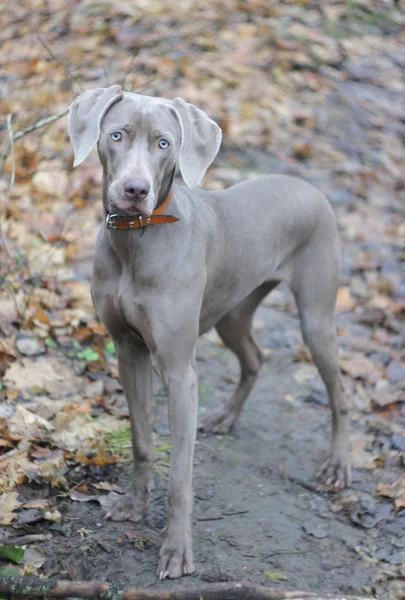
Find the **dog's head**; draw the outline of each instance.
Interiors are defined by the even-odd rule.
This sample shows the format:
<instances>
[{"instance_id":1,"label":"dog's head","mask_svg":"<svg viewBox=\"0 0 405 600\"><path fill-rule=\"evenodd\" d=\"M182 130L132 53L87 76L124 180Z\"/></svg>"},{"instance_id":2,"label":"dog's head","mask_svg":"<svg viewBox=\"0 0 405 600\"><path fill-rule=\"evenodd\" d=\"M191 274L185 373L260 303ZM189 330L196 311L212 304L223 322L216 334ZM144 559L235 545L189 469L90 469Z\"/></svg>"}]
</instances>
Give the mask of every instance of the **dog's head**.
<instances>
[{"instance_id":1,"label":"dog's head","mask_svg":"<svg viewBox=\"0 0 405 600\"><path fill-rule=\"evenodd\" d=\"M221 129L203 111L179 98L169 100L123 92L118 84L107 88L101 88L83 93L70 106L68 120L68 130L75 157L74 166L79 165L88 155L97 142L100 161L103 165L108 207L109 212L140 213L150 217L158 201L160 194L169 190L177 161L184 181L188 187L194 188L199 185L206 171L218 152L221 141Z\"/></svg>"}]
</instances>

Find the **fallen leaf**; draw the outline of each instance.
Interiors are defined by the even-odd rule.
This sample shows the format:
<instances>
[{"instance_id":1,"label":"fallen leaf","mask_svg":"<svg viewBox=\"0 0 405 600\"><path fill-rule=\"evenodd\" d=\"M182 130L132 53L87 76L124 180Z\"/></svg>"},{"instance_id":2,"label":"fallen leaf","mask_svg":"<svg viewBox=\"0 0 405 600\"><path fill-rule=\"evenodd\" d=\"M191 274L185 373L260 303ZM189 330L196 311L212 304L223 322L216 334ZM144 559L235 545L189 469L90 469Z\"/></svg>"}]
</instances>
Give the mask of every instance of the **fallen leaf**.
<instances>
[{"instance_id":1,"label":"fallen leaf","mask_svg":"<svg viewBox=\"0 0 405 600\"><path fill-rule=\"evenodd\" d=\"M56 428L50 422L40 416L35 414L27 409L22 405L18 403L14 414L9 421L9 430L11 435L26 439L36 439L41 437L41 432L47 432L52 431Z\"/></svg>"},{"instance_id":2,"label":"fallen leaf","mask_svg":"<svg viewBox=\"0 0 405 600\"><path fill-rule=\"evenodd\" d=\"M21 564L23 561L25 550L24 548L15 546L4 546L0 548L0 557L11 561L16 564Z\"/></svg>"},{"instance_id":3,"label":"fallen leaf","mask_svg":"<svg viewBox=\"0 0 405 600\"><path fill-rule=\"evenodd\" d=\"M305 362L312 363L312 359L311 354L307 346L301 343L297 350L293 355L293 360L299 362Z\"/></svg>"},{"instance_id":4,"label":"fallen leaf","mask_svg":"<svg viewBox=\"0 0 405 600\"><path fill-rule=\"evenodd\" d=\"M22 505L26 509L45 510L49 510L51 506L51 502L49 500L45 499L35 499L37 500L32 500L27 502Z\"/></svg>"},{"instance_id":5,"label":"fallen leaf","mask_svg":"<svg viewBox=\"0 0 405 600\"><path fill-rule=\"evenodd\" d=\"M44 512L44 519L55 523L58 523L62 521L62 515L59 510L54 510L52 511L48 511Z\"/></svg>"},{"instance_id":6,"label":"fallen leaf","mask_svg":"<svg viewBox=\"0 0 405 600\"><path fill-rule=\"evenodd\" d=\"M4 376L3 381L8 385L13 385L17 387L21 390L27 390L32 388L45 389L48 382L61 381L63 377L57 365L44 358L40 358L34 361L28 357L12 364L7 370Z\"/></svg>"},{"instance_id":7,"label":"fallen leaf","mask_svg":"<svg viewBox=\"0 0 405 600\"><path fill-rule=\"evenodd\" d=\"M294 157L301 160L306 160L312 157L314 153L314 148L312 144L305 142L299 142L294 145L293 152Z\"/></svg>"},{"instance_id":8,"label":"fallen leaf","mask_svg":"<svg viewBox=\"0 0 405 600\"><path fill-rule=\"evenodd\" d=\"M94 348L87 347L89 348L85 348L82 352L78 352L77 356L79 359L83 359L87 361L88 362L92 362L96 361L100 359L100 357L99 353L94 350L92 349Z\"/></svg>"},{"instance_id":9,"label":"fallen leaf","mask_svg":"<svg viewBox=\"0 0 405 600\"><path fill-rule=\"evenodd\" d=\"M17 516L14 511L16 510L21 506L21 502L17 501L18 494L15 490L10 492L3 492L0 496L0 525L9 525Z\"/></svg>"},{"instance_id":10,"label":"fallen leaf","mask_svg":"<svg viewBox=\"0 0 405 600\"><path fill-rule=\"evenodd\" d=\"M73 491L69 493L69 497L74 501L81 502L98 501L98 495L91 495L74 490L75 491Z\"/></svg>"},{"instance_id":11,"label":"fallen leaf","mask_svg":"<svg viewBox=\"0 0 405 600\"><path fill-rule=\"evenodd\" d=\"M100 467L116 463L117 459L109 454L104 448L99 448L95 453L91 452L87 455L83 449L78 450L75 456L76 460L81 464L98 466Z\"/></svg>"},{"instance_id":12,"label":"fallen leaf","mask_svg":"<svg viewBox=\"0 0 405 600\"><path fill-rule=\"evenodd\" d=\"M394 499L394 503L396 510L400 510L400 509L405 507L405 479L403 478L391 483L386 483L380 482L377 486L377 494Z\"/></svg>"},{"instance_id":13,"label":"fallen leaf","mask_svg":"<svg viewBox=\"0 0 405 600\"><path fill-rule=\"evenodd\" d=\"M23 576L32 575L39 576L39 571L46 561L46 557L39 552L35 548L28 546L25 551L24 559Z\"/></svg>"},{"instance_id":14,"label":"fallen leaf","mask_svg":"<svg viewBox=\"0 0 405 600\"><path fill-rule=\"evenodd\" d=\"M361 379L373 382L378 378L379 371L371 360L364 356L358 353L343 357L340 360L340 364L342 371L354 379Z\"/></svg>"},{"instance_id":15,"label":"fallen leaf","mask_svg":"<svg viewBox=\"0 0 405 600\"><path fill-rule=\"evenodd\" d=\"M49 165L45 163L39 163L37 170L32 179L33 192L42 199L47 196L53 198L57 197L62 199L66 194L68 183L67 173L59 167L58 169L50 170L39 170L42 169L49 169Z\"/></svg>"},{"instance_id":16,"label":"fallen leaf","mask_svg":"<svg viewBox=\"0 0 405 600\"><path fill-rule=\"evenodd\" d=\"M349 312L353 310L356 306L356 302L351 294L349 287L340 287L338 291L336 303L336 312L340 314L345 312Z\"/></svg>"},{"instance_id":17,"label":"fallen leaf","mask_svg":"<svg viewBox=\"0 0 405 600\"><path fill-rule=\"evenodd\" d=\"M7 368L10 364L10 363L16 359L16 353L10 339L0 339L0 378L6 372Z\"/></svg>"},{"instance_id":18,"label":"fallen leaf","mask_svg":"<svg viewBox=\"0 0 405 600\"><path fill-rule=\"evenodd\" d=\"M275 572L265 571L264 574L269 578L273 580L286 580L288 579L286 575L280 572L274 571Z\"/></svg>"}]
</instances>

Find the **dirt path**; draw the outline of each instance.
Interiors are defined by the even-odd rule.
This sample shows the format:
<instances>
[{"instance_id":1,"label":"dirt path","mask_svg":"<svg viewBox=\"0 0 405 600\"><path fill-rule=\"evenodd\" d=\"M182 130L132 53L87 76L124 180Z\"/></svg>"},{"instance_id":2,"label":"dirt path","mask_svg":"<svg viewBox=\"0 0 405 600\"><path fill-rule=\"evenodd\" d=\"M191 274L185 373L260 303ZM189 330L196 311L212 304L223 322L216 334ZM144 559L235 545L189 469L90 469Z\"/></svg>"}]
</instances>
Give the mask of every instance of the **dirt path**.
<instances>
[{"instance_id":1,"label":"dirt path","mask_svg":"<svg viewBox=\"0 0 405 600\"><path fill-rule=\"evenodd\" d=\"M362 594L370 586L376 567L360 555L376 544L376 531L354 526L348 515L357 508L359 498L366 502L375 487L372 477L360 470L355 471L353 489L339 494L318 492L315 473L327 453L330 428L329 410L314 369L311 365L293 362L293 356L298 348L300 337L298 318L265 306L258 310L259 339L264 347L271 349L248 405L231 436L199 436L196 449L194 479L195 510L193 518L196 572L192 577L173 582L157 583L155 571L161 539L158 532L164 527L166 517L165 496L167 481L159 475L144 524L104 522L101 508L94 503L63 502L63 521L72 527L65 537L58 535L44 549L57 571L64 565L79 578L118 581L130 585L183 587L205 582L248 580L265 585L276 584L285 589L300 589L320 592ZM204 414L226 398L238 376L238 366L231 352L210 339L202 339L197 349L200 374L200 415ZM158 402L157 432L164 433L167 420L165 399L161 398ZM379 531L378 544L383 546L392 541L392 535ZM128 478L128 468L118 481L124 488ZM396 546L403 547L399 536Z\"/></svg>"}]
</instances>

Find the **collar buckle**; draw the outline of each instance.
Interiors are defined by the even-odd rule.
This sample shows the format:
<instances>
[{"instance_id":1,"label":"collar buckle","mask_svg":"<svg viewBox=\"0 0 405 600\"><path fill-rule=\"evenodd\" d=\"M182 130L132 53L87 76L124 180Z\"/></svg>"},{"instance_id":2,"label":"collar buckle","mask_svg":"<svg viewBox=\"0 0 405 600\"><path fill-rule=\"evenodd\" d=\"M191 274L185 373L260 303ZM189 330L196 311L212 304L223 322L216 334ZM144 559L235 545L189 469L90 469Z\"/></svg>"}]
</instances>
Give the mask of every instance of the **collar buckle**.
<instances>
[{"instance_id":1,"label":"collar buckle","mask_svg":"<svg viewBox=\"0 0 405 600\"><path fill-rule=\"evenodd\" d=\"M116 214L109 214L109 212L106 216L106 221L105 219L107 229L115 229L116 227L115 222L115 218L119 216Z\"/></svg>"}]
</instances>

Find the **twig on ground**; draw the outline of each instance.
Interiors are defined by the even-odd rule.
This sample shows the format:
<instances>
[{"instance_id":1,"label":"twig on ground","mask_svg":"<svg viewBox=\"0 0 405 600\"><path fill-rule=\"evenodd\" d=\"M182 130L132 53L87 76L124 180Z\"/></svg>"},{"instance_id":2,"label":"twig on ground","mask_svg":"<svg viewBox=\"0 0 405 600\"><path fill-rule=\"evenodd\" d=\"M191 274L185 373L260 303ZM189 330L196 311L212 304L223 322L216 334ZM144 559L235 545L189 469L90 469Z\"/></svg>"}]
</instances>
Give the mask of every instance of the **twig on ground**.
<instances>
[{"instance_id":1,"label":"twig on ground","mask_svg":"<svg viewBox=\"0 0 405 600\"><path fill-rule=\"evenodd\" d=\"M108 600L202 600L221 600L225 599L230 600L292 600L296 599L321 600L373 600L369 598L345 595L343 596L296 591L289 592L274 588L269 588L245 582L236 583L231 582L208 584L199 587L173 590L163 589L150 591L144 588L122 588L105 582L91 581L82 582L70 581L62 581L54 582L32 577L8 577L0 574L0 594L13 597L20 596L28 598L86 598L91 599L101 597Z\"/></svg>"},{"instance_id":2,"label":"twig on ground","mask_svg":"<svg viewBox=\"0 0 405 600\"><path fill-rule=\"evenodd\" d=\"M296 554L302 554L314 551L316 549L314 548L310 549L300 550L292 550L284 549L276 551L274 551L260 558L261 561L276 555L285 554L291 555Z\"/></svg>"},{"instance_id":3,"label":"twig on ground","mask_svg":"<svg viewBox=\"0 0 405 600\"><path fill-rule=\"evenodd\" d=\"M323 490L320 486L317 486L305 480L298 477L290 476L288 476L288 480L299 485L305 489L312 492L319 494L321 494Z\"/></svg>"},{"instance_id":4,"label":"twig on ground","mask_svg":"<svg viewBox=\"0 0 405 600\"><path fill-rule=\"evenodd\" d=\"M72 82L72 83L76 85L81 93L84 91L83 88L71 71L69 66L66 64L59 58L55 55L51 49L47 44L41 37L38 33L37 38L39 42L45 49L53 60L60 64L65 70Z\"/></svg>"},{"instance_id":5,"label":"twig on ground","mask_svg":"<svg viewBox=\"0 0 405 600\"><path fill-rule=\"evenodd\" d=\"M7 116L7 127L9 135L9 140L7 148L7 154L11 149L12 155L12 169L8 192L8 196L7 203L10 197L12 189L15 181L15 174L16 168L15 155L15 151L14 144L15 136L12 124L12 115L10 112ZM3 229L3 224L4 223L0 222L0 243L5 252L10 259L11 256ZM16 301L13 296L13 300L17 309ZM1 165L0 171L5 162L5 158L4 161Z\"/></svg>"},{"instance_id":6,"label":"twig on ground","mask_svg":"<svg viewBox=\"0 0 405 600\"><path fill-rule=\"evenodd\" d=\"M7 116L7 125L9 136L9 144L11 152L12 160L12 169L9 187L10 193L15 181L15 171L16 167L15 158L14 139L15 139L12 123L12 115L10 112Z\"/></svg>"},{"instance_id":7,"label":"twig on ground","mask_svg":"<svg viewBox=\"0 0 405 600\"><path fill-rule=\"evenodd\" d=\"M24 546L24 545L36 542L45 541L52 539L52 534L28 534L23 536L7 537L0 540L0 547L15 546Z\"/></svg>"},{"instance_id":8,"label":"twig on ground","mask_svg":"<svg viewBox=\"0 0 405 600\"><path fill-rule=\"evenodd\" d=\"M13 138L13 142L17 141L26 135L32 132L58 120L67 114L69 109L65 109L65 110L58 114L39 120L25 128L14 133ZM11 149L11 145L10 140L0 160L0 173L3 169L3 168Z\"/></svg>"}]
</instances>

